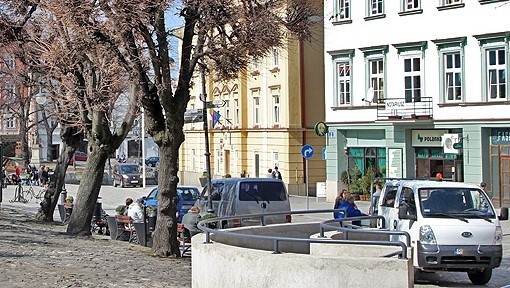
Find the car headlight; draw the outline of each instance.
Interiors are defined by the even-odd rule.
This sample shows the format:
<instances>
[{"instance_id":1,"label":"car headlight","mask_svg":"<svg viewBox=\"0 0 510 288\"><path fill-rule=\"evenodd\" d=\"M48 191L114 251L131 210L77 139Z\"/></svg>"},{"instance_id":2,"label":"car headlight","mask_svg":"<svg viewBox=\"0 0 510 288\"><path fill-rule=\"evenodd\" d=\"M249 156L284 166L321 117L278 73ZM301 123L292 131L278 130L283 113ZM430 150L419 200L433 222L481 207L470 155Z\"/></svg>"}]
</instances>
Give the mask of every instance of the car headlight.
<instances>
[{"instance_id":1,"label":"car headlight","mask_svg":"<svg viewBox=\"0 0 510 288\"><path fill-rule=\"evenodd\" d=\"M502 244L503 236L502 230L501 226L497 226L496 229L493 242L494 245L500 245Z\"/></svg>"},{"instance_id":2,"label":"car headlight","mask_svg":"<svg viewBox=\"0 0 510 288\"><path fill-rule=\"evenodd\" d=\"M419 240L422 244L437 245L437 242L434 233L432 229L429 225L425 225L420 227L420 231Z\"/></svg>"},{"instance_id":3,"label":"car headlight","mask_svg":"<svg viewBox=\"0 0 510 288\"><path fill-rule=\"evenodd\" d=\"M129 177L128 176L123 174L122 177L124 179L128 179Z\"/></svg>"}]
</instances>

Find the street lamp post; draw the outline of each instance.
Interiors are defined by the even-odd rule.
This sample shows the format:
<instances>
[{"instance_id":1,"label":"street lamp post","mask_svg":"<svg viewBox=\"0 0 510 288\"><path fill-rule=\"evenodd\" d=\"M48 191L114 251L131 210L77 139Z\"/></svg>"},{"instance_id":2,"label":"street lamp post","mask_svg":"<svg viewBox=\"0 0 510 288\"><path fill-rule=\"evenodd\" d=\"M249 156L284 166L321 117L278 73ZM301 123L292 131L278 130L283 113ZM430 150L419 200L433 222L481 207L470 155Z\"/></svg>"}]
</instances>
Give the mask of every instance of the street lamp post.
<instances>
[{"instance_id":1,"label":"street lamp post","mask_svg":"<svg viewBox=\"0 0 510 288\"><path fill-rule=\"evenodd\" d=\"M212 202L211 194L212 188L211 173L210 153L209 142L209 136L207 116L207 110L208 106L207 99L205 77L206 68L205 64L201 63L200 65L201 69L202 93L200 96L200 99L203 103L203 123L205 138L205 152L204 154L206 158L206 164L207 184L208 206L207 213L214 213L214 210Z\"/></svg>"}]
</instances>

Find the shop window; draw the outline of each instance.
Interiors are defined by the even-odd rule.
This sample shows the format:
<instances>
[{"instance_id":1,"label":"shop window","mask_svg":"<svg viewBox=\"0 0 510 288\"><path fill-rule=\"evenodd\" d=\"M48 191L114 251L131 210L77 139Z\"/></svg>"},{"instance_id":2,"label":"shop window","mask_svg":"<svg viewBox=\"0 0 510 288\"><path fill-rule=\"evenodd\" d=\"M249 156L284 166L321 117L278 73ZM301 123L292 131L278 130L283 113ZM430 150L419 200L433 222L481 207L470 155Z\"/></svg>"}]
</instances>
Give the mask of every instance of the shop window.
<instances>
[{"instance_id":1,"label":"shop window","mask_svg":"<svg viewBox=\"0 0 510 288\"><path fill-rule=\"evenodd\" d=\"M436 148L415 148L416 166L416 177L422 179L428 179L435 178L437 173L441 173L444 179L454 179L457 181L462 181L462 175L455 175L455 173L461 173L462 161L462 156L454 154L447 154L443 153L443 148L440 147Z\"/></svg>"},{"instance_id":2,"label":"shop window","mask_svg":"<svg viewBox=\"0 0 510 288\"><path fill-rule=\"evenodd\" d=\"M374 168L378 175L379 176L385 177L386 173L386 148L369 147L365 148L361 147L350 147L348 153L348 166L349 170L356 169L360 171L363 176L370 167Z\"/></svg>"}]
</instances>

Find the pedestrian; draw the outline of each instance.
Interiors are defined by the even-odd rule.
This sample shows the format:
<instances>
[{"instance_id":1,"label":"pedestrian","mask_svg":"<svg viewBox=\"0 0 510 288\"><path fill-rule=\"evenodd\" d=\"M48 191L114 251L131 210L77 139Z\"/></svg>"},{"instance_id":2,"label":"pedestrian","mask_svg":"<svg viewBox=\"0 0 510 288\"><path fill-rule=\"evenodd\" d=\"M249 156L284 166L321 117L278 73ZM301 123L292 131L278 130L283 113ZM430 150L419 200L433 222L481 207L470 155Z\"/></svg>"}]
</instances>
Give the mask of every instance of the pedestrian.
<instances>
[{"instance_id":1,"label":"pedestrian","mask_svg":"<svg viewBox=\"0 0 510 288\"><path fill-rule=\"evenodd\" d=\"M18 164L16 164L15 170L16 180L16 184L18 183L22 183L20 182L21 180L21 170Z\"/></svg>"},{"instance_id":2,"label":"pedestrian","mask_svg":"<svg viewBox=\"0 0 510 288\"><path fill-rule=\"evenodd\" d=\"M275 166L273 171L272 174L272 178L274 179L278 179L282 180L282 177L280 171L279 171L277 166Z\"/></svg>"},{"instance_id":3,"label":"pedestrian","mask_svg":"<svg viewBox=\"0 0 510 288\"><path fill-rule=\"evenodd\" d=\"M362 212L357 207L354 201L354 197L352 195L348 195L345 199L345 200L339 208L345 211L345 215L344 213L340 213L339 218L335 218L340 219L349 217L368 216ZM362 221L358 220L356 221L352 221L353 226L354 225L361 226L361 222Z\"/></svg>"},{"instance_id":4,"label":"pedestrian","mask_svg":"<svg viewBox=\"0 0 510 288\"><path fill-rule=\"evenodd\" d=\"M182 220L182 224L184 225L185 229L184 234L185 232L185 238L189 238L197 234L202 232L197 226L198 222L201 220L200 209L198 206L192 206L187 213L183 215Z\"/></svg>"},{"instance_id":5,"label":"pedestrian","mask_svg":"<svg viewBox=\"0 0 510 288\"><path fill-rule=\"evenodd\" d=\"M342 205L345 200L345 197L350 194L347 189L342 189L339 195L336 197L333 210L334 209L340 209L339 207ZM340 213L342 212L334 212L333 215L335 219L341 218L340 217Z\"/></svg>"},{"instance_id":6,"label":"pedestrian","mask_svg":"<svg viewBox=\"0 0 510 288\"><path fill-rule=\"evenodd\" d=\"M45 187L48 185L49 181L49 167L47 166L45 166L41 173L40 177L41 179L41 184L44 188Z\"/></svg>"},{"instance_id":7,"label":"pedestrian","mask_svg":"<svg viewBox=\"0 0 510 288\"><path fill-rule=\"evenodd\" d=\"M377 208L378 203L382 190L382 185L379 183L378 182L375 186L375 191L372 196L370 209L369 214L372 215L377 215L378 213L378 206Z\"/></svg>"},{"instance_id":8,"label":"pedestrian","mask_svg":"<svg viewBox=\"0 0 510 288\"><path fill-rule=\"evenodd\" d=\"M272 173L272 169L270 168L269 167L268 172L266 175L266 178L273 178Z\"/></svg>"}]
</instances>

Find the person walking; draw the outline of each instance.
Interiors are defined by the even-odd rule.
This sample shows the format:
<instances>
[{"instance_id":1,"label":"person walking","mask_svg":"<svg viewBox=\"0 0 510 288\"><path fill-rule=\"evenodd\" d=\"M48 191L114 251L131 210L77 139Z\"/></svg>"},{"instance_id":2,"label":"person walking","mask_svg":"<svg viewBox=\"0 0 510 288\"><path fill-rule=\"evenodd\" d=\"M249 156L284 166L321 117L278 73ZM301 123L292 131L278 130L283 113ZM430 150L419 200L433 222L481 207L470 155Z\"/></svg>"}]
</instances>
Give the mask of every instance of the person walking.
<instances>
[{"instance_id":1,"label":"person walking","mask_svg":"<svg viewBox=\"0 0 510 288\"><path fill-rule=\"evenodd\" d=\"M282 177L280 171L279 171L277 166L275 166L273 171L272 174L272 178L274 179L278 179L282 180Z\"/></svg>"},{"instance_id":2,"label":"person walking","mask_svg":"<svg viewBox=\"0 0 510 288\"><path fill-rule=\"evenodd\" d=\"M270 169L269 167L268 172L266 175L266 178L273 178L272 171L271 167Z\"/></svg>"}]
</instances>

